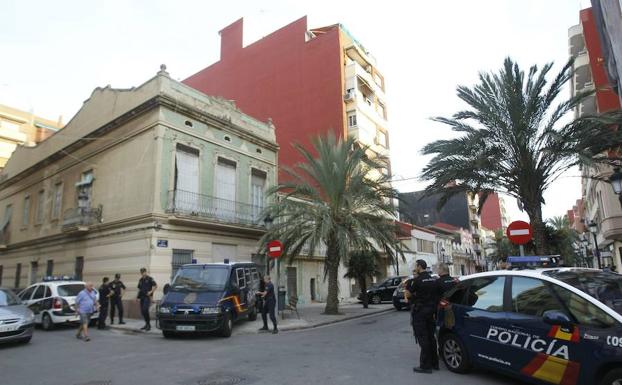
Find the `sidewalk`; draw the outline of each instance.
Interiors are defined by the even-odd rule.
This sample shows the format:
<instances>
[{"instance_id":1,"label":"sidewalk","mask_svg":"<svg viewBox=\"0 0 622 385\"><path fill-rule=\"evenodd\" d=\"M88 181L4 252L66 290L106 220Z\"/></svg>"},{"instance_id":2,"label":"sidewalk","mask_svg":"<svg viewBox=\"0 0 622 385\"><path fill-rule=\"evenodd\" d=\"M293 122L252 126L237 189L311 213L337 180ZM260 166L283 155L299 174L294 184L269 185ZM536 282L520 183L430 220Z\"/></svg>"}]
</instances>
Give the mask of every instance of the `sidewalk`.
<instances>
[{"instance_id":1,"label":"sidewalk","mask_svg":"<svg viewBox=\"0 0 622 385\"><path fill-rule=\"evenodd\" d=\"M296 313L286 310L278 315L278 327L280 331L286 331L308 329L362 317L386 312L394 310L392 304L369 305L369 309L364 309L361 303L342 303L339 307L339 315L323 315L325 303L314 303L298 307L299 319L297 318ZM155 321L152 319L152 329L148 332L141 331L140 328L144 325L144 321L133 319L125 319L126 325L120 325L116 323L110 326L111 329L134 333L155 334L161 334L161 331L155 327ZM257 321L253 322L242 320L234 324L233 335L244 334L256 334L261 333L257 330L262 326L261 316L258 316ZM269 328L272 328L271 322L269 321Z\"/></svg>"}]
</instances>

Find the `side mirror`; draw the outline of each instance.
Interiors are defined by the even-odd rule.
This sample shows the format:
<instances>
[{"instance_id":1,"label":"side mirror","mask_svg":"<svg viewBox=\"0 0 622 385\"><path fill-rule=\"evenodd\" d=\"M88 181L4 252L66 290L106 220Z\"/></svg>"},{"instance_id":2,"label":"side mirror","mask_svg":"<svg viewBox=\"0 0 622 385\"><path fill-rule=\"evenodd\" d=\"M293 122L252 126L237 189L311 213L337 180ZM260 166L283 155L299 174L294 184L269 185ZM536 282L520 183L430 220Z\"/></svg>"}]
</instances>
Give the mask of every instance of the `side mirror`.
<instances>
[{"instance_id":1,"label":"side mirror","mask_svg":"<svg viewBox=\"0 0 622 385\"><path fill-rule=\"evenodd\" d=\"M165 284L163 288L163 292L165 295L169 292L171 287L169 283Z\"/></svg>"},{"instance_id":2,"label":"side mirror","mask_svg":"<svg viewBox=\"0 0 622 385\"><path fill-rule=\"evenodd\" d=\"M572 328L574 325L570 318L564 313L560 311L556 310L550 310L543 313L543 321L548 324L553 325L557 325L561 326L565 328Z\"/></svg>"}]
</instances>

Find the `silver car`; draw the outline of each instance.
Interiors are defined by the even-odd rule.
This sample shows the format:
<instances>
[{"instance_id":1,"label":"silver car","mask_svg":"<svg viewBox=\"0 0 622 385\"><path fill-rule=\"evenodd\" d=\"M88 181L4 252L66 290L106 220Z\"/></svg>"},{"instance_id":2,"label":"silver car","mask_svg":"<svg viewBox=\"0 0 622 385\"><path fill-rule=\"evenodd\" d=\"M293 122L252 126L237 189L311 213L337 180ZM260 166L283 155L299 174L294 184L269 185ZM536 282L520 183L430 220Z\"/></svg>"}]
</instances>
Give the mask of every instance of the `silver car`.
<instances>
[{"instance_id":1,"label":"silver car","mask_svg":"<svg viewBox=\"0 0 622 385\"><path fill-rule=\"evenodd\" d=\"M27 343L31 340L34 328L34 315L32 311L26 307L16 295L9 289L0 287L0 343L11 342L17 341Z\"/></svg>"}]
</instances>

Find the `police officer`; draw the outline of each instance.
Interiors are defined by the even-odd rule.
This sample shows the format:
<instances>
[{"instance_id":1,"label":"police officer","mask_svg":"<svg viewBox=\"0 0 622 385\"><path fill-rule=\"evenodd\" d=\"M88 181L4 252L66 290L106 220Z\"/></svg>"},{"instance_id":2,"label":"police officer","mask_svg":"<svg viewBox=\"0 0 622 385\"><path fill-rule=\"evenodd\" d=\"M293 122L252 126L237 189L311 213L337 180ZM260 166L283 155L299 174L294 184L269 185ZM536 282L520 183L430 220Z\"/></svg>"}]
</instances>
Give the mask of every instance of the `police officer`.
<instances>
[{"instance_id":1,"label":"police officer","mask_svg":"<svg viewBox=\"0 0 622 385\"><path fill-rule=\"evenodd\" d=\"M140 269L141 277L138 283L138 293L137 298L140 302L141 313L145 321L145 325L140 330L150 331L151 327L150 324L150 320L149 309L151 304L153 293L157 289L157 285L154 279L147 274L147 270L144 267Z\"/></svg>"},{"instance_id":2,"label":"police officer","mask_svg":"<svg viewBox=\"0 0 622 385\"><path fill-rule=\"evenodd\" d=\"M265 286L265 290L259 293L263 298L262 318L263 322L263 326L259 331L268 331L267 314L269 314L271 320L274 328L272 334L277 334L278 333L276 316L275 315L276 299L274 289L274 285L272 284L270 276L266 275L264 278Z\"/></svg>"},{"instance_id":3,"label":"police officer","mask_svg":"<svg viewBox=\"0 0 622 385\"><path fill-rule=\"evenodd\" d=\"M110 288L109 281L109 277L103 277L102 284L99 288L99 300L100 306L98 324L98 329L105 329L105 321L107 317L110 299L112 292Z\"/></svg>"},{"instance_id":4,"label":"police officer","mask_svg":"<svg viewBox=\"0 0 622 385\"><path fill-rule=\"evenodd\" d=\"M126 324L123 320L123 305L122 298L124 294L126 287L120 279L121 275L118 273L116 273L114 279L110 284L111 295L110 300L110 312L111 324L113 324L115 315L115 309L118 310L119 320L119 324Z\"/></svg>"},{"instance_id":5,"label":"police officer","mask_svg":"<svg viewBox=\"0 0 622 385\"><path fill-rule=\"evenodd\" d=\"M412 299L412 324L415 337L421 349L420 358L420 365L412 369L418 373L431 373L433 369L439 370L438 360L437 346L435 334L435 314L439 298L439 283L427 270L427 263L423 260L417 260L415 269L417 273L417 277L410 281L406 289Z\"/></svg>"},{"instance_id":6,"label":"police officer","mask_svg":"<svg viewBox=\"0 0 622 385\"><path fill-rule=\"evenodd\" d=\"M449 268L447 264L441 263L438 268L438 272L439 276L438 280L439 284L440 296L441 296L456 285L458 281L456 278L450 276L449 272Z\"/></svg>"}]
</instances>

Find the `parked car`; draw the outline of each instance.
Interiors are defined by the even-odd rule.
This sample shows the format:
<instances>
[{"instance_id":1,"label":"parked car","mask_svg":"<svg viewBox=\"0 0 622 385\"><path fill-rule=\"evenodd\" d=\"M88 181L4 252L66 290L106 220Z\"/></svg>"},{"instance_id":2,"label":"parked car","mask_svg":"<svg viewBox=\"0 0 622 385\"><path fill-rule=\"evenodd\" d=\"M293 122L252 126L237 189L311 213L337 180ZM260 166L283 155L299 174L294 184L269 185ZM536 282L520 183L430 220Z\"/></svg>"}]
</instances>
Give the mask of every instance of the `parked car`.
<instances>
[{"instance_id":1,"label":"parked car","mask_svg":"<svg viewBox=\"0 0 622 385\"><path fill-rule=\"evenodd\" d=\"M34 284L21 291L18 295L21 300L34 314L34 320L36 324L41 325L44 330L52 330L56 325L60 324L75 323L79 321L79 316L76 311L75 306L75 299L79 292L85 288L85 282L76 280L70 277L46 277L42 282ZM99 313L97 312L91 316L91 323L94 324L97 320ZM98 300L99 296L96 290Z\"/></svg>"},{"instance_id":2,"label":"parked car","mask_svg":"<svg viewBox=\"0 0 622 385\"><path fill-rule=\"evenodd\" d=\"M463 278L454 289L447 292L439 307L438 320L441 357L449 370L464 374L472 365L484 367L534 383L622 385L622 276L593 269L565 268L550 269L499 271L475 274Z\"/></svg>"},{"instance_id":3,"label":"parked car","mask_svg":"<svg viewBox=\"0 0 622 385\"><path fill-rule=\"evenodd\" d=\"M378 284L374 285L367 290L368 298L369 302L375 304L379 304L382 302L392 301L392 296L395 290L406 276L397 276L393 277L390 277ZM362 293L360 293L357 298L360 301L362 301Z\"/></svg>"},{"instance_id":4,"label":"parked car","mask_svg":"<svg viewBox=\"0 0 622 385\"><path fill-rule=\"evenodd\" d=\"M245 318L253 322L257 317L256 299L255 295L259 288L260 278L257 265L249 262L239 263L190 264L182 266L175 276L171 284L165 285L164 290L165 294L157 311L157 326L162 330L163 336L167 338L183 333L218 331L220 335L227 337L231 335L234 321Z\"/></svg>"},{"instance_id":5,"label":"parked car","mask_svg":"<svg viewBox=\"0 0 622 385\"><path fill-rule=\"evenodd\" d=\"M31 340L33 334L34 324L34 315L9 288L0 288L0 343L12 342L17 341L27 343Z\"/></svg>"}]
</instances>

